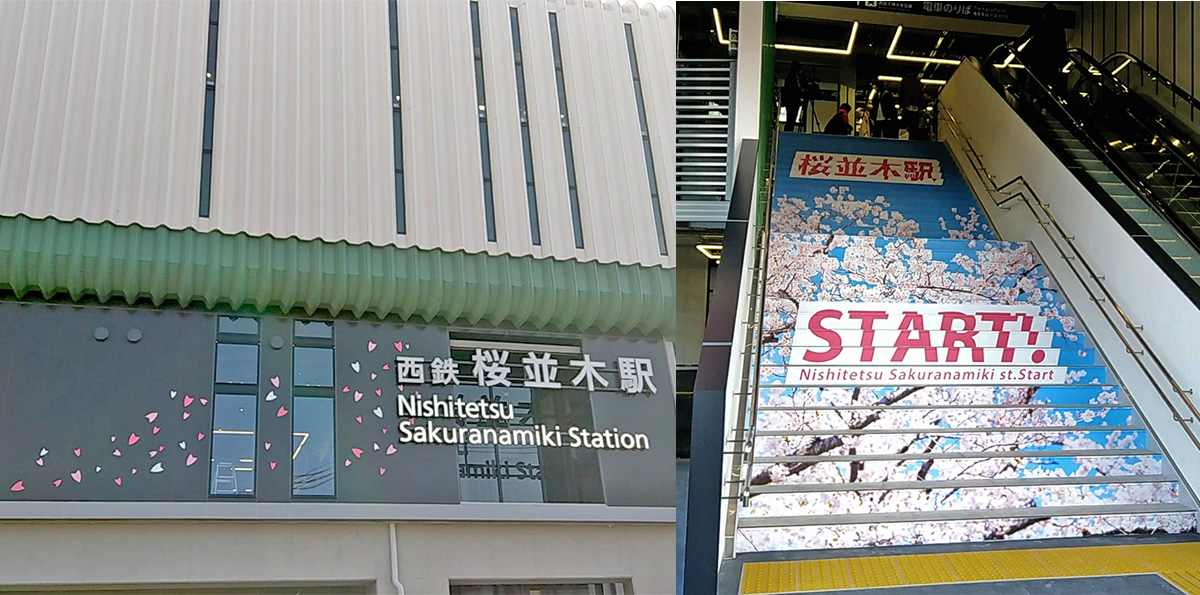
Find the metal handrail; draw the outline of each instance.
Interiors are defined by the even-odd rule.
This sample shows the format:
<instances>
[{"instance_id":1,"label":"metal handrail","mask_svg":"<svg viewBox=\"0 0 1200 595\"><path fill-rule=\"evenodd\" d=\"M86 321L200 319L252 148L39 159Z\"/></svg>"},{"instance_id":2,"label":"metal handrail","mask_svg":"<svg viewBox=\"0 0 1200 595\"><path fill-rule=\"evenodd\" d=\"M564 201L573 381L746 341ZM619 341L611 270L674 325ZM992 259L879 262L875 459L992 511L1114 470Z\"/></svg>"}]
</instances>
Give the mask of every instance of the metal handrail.
<instances>
[{"instance_id":1,"label":"metal handrail","mask_svg":"<svg viewBox=\"0 0 1200 595\"><path fill-rule=\"evenodd\" d=\"M1037 88L1042 94L1050 99L1049 103L1056 116L1071 128L1074 135L1090 150L1097 155L1109 170L1138 195L1140 199L1168 224L1179 238L1184 241L1192 251L1200 255L1200 237L1169 208L1160 201L1140 177L1130 174L1119 158L1114 147L1093 137L1086 126L1072 115L1061 103L1047 85L1033 74L1029 68L1025 68L1026 76L1036 84ZM1025 66L1020 60L1013 42L1007 42L998 46L988 54L986 63L992 63L996 53L1002 49L1009 51L1013 56L1012 61Z\"/></svg>"},{"instance_id":2,"label":"metal handrail","mask_svg":"<svg viewBox=\"0 0 1200 595\"><path fill-rule=\"evenodd\" d=\"M1140 114L1126 108L1125 112L1147 130L1163 140L1163 146L1174 155L1193 173L1200 176L1200 164L1196 160L1197 149L1189 135L1177 129L1163 118L1159 111L1147 103L1116 76L1104 69L1103 65L1088 53L1078 48L1069 49L1067 54L1089 65L1088 75L1104 80L1117 87L1125 95L1126 107L1130 101L1145 113ZM1186 143L1191 149L1190 154L1181 146ZM1152 114L1154 117L1145 117Z\"/></svg>"},{"instance_id":3,"label":"metal handrail","mask_svg":"<svg viewBox=\"0 0 1200 595\"><path fill-rule=\"evenodd\" d=\"M1125 51L1115 51L1098 61L1109 74L1114 74L1114 69L1109 68L1106 63L1119 57L1123 57L1137 64L1139 68L1148 73L1155 82L1162 84L1196 109L1200 111L1200 101L1178 85L1155 69L1139 57Z\"/></svg>"},{"instance_id":4,"label":"metal handrail","mask_svg":"<svg viewBox=\"0 0 1200 595\"><path fill-rule=\"evenodd\" d=\"M1174 421L1177 421L1199 451L1200 439L1188 424L1200 419L1200 411L1188 396L1193 391L1183 389L1142 335L1142 327L1135 325L1104 283L1104 277L1096 274L1073 240L1066 232L1045 203L1021 175L998 186L993 175L988 174L980 157L949 108L943 104L938 111L947 117L950 131L960 139L969 155L975 156L971 167L976 167L981 179L986 180L994 194L1002 194L1005 188L1019 184L1025 189L1010 195L1002 201L996 201L996 205L1002 205L1020 196L1088 294L1112 329L1171 412ZM1176 406L1142 359L1141 354L1149 355L1153 364L1169 383L1172 390L1183 402L1192 415L1192 419L1184 419ZM1137 351L1105 307L1100 306L1103 301L1110 304L1141 347L1141 352ZM1045 214L1048 221L1070 249L1074 256L1068 255L1030 202L1031 197ZM1087 274L1103 294L1103 298L1097 296L1072 260L1082 264ZM1182 482L1196 500L1198 495L1187 482Z\"/></svg>"},{"instance_id":5,"label":"metal handrail","mask_svg":"<svg viewBox=\"0 0 1200 595\"><path fill-rule=\"evenodd\" d=\"M738 443L741 448L724 453L733 456L730 467L730 478L726 481L727 521L724 538L725 542L724 558L734 557L739 504L745 504L750 494L745 482L753 464L754 423L757 416L757 402L760 385L762 328L765 308L766 270L768 254L775 160L768 159L765 166L769 169L757 200L764 210L761 217L754 217L755 244L751 252L755 258L754 274L752 288L747 297L752 305L747 311L745 324L750 338L743 347L742 375L737 395L734 434L727 442ZM771 138L768 154L773 154L778 142L777 128Z\"/></svg>"}]
</instances>

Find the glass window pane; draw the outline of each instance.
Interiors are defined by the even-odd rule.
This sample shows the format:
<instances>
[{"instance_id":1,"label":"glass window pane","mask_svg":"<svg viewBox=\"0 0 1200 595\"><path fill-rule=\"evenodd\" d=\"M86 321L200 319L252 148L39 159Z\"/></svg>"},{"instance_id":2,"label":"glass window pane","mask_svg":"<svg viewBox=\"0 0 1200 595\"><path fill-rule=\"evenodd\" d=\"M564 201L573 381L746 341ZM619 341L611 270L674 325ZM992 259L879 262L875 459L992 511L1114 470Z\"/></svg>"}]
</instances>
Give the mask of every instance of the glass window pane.
<instances>
[{"instance_id":1,"label":"glass window pane","mask_svg":"<svg viewBox=\"0 0 1200 595\"><path fill-rule=\"evenodd\" d=\"M218 318L218 332L221 333L245 335L253 335L257 336L259 332L257 319L248 317L230 317L222 316Z\"/></svg>"},{"instance_id":2,"label":"glass window pane","mask_svg":"<svg viewBox=\"0 0 1200 595\"><path fill-rule=\"evenodd\" d=\"M216 344L216 382L234 384L256 384L258 357L258 346L241 344Z\"/></svg>"},{"instance_id":3,"label":"glass window pane","mask_svg":"<svg viewBox=\"0 0 1200 595\"><path fill-rule=\"evenodd\" d=\"M333 350L329 348L294 347L294 385L309 387L333 387Z\"/></svg>"},{"instance_id":4,"label":"glass window pane","mask_svg":"<svg viewBox=\"0 0 1200 595\"><path fill-rule=\"evenodd\" d=\"M296 337L333 339L333 328L331 323L316 321L309 322L301 321L294 321L294 333Z\"/></svg>"},{"instance_id":5,"label":"glass window pane","mask_svg":"<svg viewBox=\"0 0 1200 595\"><path fill-rule=\"evenodd\" d=\"M293 442L292 491L294 495L334 496L335 492L335 468L333 463L334 445L333 416L334 401L330 398L316 397L295 397L293 404L294 411L293 424Z\"/></svg>"},{"instance_id":6,"label":"glass window pane","mask_svg":"<svg viewBox=\"0 0 1200 595\"><path fill-rule=\"evenodd\" d=\"M215 495L254 494L254 461L256 449L255 433L256 423L256 395L215 394L214 398L213 423L211 437L212 456L211 460L210 493Z\"/></svg>"},{"instance_id":7,"label":"glass window pane","mask_svg":"<svg viewBox=\"0 0 1200 595\"><path fill-rule=\"evenodd\" d=\"M502 502L544 502L539 447L534 445L496 445L498 457L496 466L500 480L500 489ZM502 402L513 404L515 418L506 426L513 429L531 428L535 423L532 406L530 389L494 389L493 396Z\"/></svg>"}]
</instances>

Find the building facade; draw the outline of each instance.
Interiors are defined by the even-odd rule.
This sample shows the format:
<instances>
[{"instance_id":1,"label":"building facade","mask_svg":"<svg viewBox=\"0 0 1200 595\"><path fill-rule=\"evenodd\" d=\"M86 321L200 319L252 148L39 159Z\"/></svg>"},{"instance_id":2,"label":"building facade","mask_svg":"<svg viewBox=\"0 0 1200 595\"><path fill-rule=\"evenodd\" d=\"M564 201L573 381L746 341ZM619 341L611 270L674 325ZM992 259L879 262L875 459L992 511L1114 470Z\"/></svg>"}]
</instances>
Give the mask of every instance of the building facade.
<instances>
[{"instance_id":1,"label":"building facade","mask_svg":"<svg viewBox=\"0 0 1200 595\"><path fill-rule=\"evenodd\" d=\"M0 170L0 484L0 588L195 592L624 593L668 593L674 521L670 474L674 440L674 190L671 185L674 13L632 3L534 0L316 2L16 2L0 5L0 89Z\"/></svg>"}]
</instances>

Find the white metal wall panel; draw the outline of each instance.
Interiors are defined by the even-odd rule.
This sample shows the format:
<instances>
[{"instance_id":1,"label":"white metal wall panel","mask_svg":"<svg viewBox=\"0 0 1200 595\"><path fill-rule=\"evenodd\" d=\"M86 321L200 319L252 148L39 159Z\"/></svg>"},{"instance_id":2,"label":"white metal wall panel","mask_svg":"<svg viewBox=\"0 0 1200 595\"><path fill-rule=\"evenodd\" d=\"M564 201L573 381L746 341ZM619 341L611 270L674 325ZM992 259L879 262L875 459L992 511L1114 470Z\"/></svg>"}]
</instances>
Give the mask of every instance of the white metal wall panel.
<instances>
[{"instance_id":1,"label":"white metal wall panel","mask_svg":"<svg viewBox=\"0 0 1200 595\"><path fill-rule=\"evenodd\" d=\"M194 218L199 176L207 17L207 2L64 2L0 2L0 214L125 223L137 222L178 227L189 225Z\"/></svg>"},{"instance_id":2,"label":"white metal wall panel","mask_svg":"<svg viewBox=\"0 0 1200 595\"><path fill-rule=\"evenodd\" d=\"M396 234L387 0L294 2L272 0L221 2L210 218L198 217L208 1L108 2L0 2L0 213L265 235L673 267L674 257L659 255L624 31L626 21L634 28L668 249L673 253L673 12L609 0L480 0L497 242L487 243L468 0L399 0L398 9L407 235ZM508 8L519 10L541 245L531 242ZM585 249L575 249L548 15L558 13Z\"/></svg>"},{"instance_id":3,"label":"white metal wall panel","mask_svg":"<svg viewBox=\"0 0 1200 595\"><path fill-rule=\"evenodd\" d=\"M197 226L252 234L386 244L395 242L389 59L386 3L227 2L221 3L211 209L211 220L198 220Z\"/></svg>"},{"instance_id":4,"label":"white metal wall panel","mask_svg":"<svg viewBox=\"0 0 1200 595\"><path fill-rule=\"evenodd\" d=\"M675 216L676 198L675 175L675 71L674 67L676 28L676 16L673 10L667 7L657 10L650 6L637 7L634 2L625 2L626 17L632 24L642 82L647 122L653 152L664 231L669 256L663 262L672 268L675 263Z\"/></svg>"},{"instance_id":5,"label":"white metal wall panel","mask_svg":"<svg viewBox=\"0 0 1200 595\"><path fill-rule=\"evenodd\" d=\"M515 63L508 2L480 1L481 39L483 53L493 184L493 195L498 242L489 247L489 252L501 251L512 254L543 256L548 255L540 248L533 245L525 183L523 149L520 128Z\"/></svg>"},{"instance_id":6,"label":"white metal wall panel","mask_svg":"<svg viewBox=\"0 0 1200 595\"><path fill-rule=\"evenodd\" d=\"M559 114L553 56L548 19L549 10L545 0L530 0L526 2L511 2L518 7L525 64L527 100L529 113L542 245L544 252L559 258L576 258L587 261L587 252L575 249Z\"/></svg>"},{"instance_id":7,"label":"white metal wall panel","mask_svg":"<svg viewBox=\"0 0 1200 595\"><path fill-rule=\"evenodd\" d=\"M398 2L400 37L400 70L403 105L408 236L409 243L420 247L477 252L486 250L486 237L469 8L465 0L450 1Z\"/></svg>"}]
</instances>

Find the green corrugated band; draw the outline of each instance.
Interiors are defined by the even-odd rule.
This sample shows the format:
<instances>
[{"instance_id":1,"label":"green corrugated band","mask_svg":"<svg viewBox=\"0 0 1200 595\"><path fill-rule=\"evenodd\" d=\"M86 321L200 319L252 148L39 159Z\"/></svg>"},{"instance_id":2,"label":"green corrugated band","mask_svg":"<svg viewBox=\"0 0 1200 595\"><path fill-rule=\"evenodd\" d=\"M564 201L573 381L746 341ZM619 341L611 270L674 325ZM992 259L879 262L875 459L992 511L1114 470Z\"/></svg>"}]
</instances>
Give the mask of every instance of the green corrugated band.
<instances>
[{"instance_id":1,"label":"green corrugated band","mask_svg":"<svg viewBox=\"0 0 1200 595\"><path fill-rule=\"evenodd\" d=\"M397 316L403 320L515 326L533 329L660 336L673 341L675 330L675 278L674 269L483 254L290 239L72 221L18 217L0 217L0 288L11 290L19 297L38 292L45 300L65 295L76 301L94 297L103 303L149 299L157 306L170 301L185 306L201 304L208 308L303 310L310 315L319 310L337 314Z\"/></svg>"}]
</instances>

